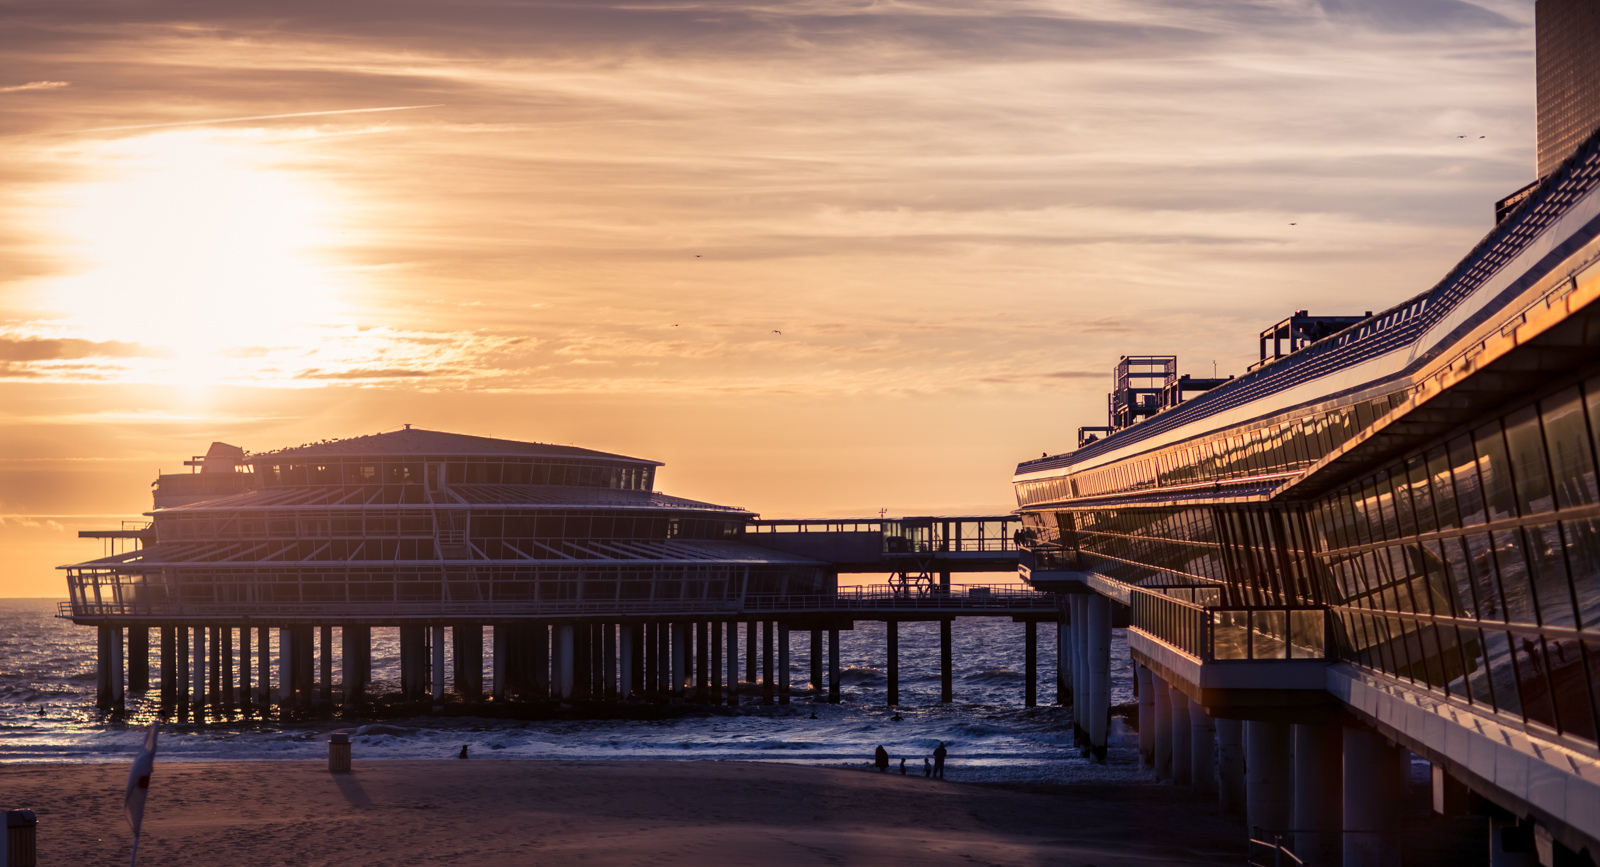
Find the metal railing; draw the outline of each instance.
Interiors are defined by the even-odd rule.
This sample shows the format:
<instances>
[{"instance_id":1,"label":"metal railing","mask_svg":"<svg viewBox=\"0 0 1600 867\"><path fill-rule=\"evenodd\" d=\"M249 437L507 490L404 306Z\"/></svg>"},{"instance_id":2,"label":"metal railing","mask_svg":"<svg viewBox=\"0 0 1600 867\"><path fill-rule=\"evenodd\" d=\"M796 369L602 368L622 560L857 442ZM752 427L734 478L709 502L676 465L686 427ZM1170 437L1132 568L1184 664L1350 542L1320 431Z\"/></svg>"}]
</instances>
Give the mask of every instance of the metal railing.
<instances>
[{"instance_id":1,"label":"metal railing","mask_svg":"<svg viewBox=\"0 0 1600 867\"><path fill-rule=\"evenodd\" d=\"M330 620L346 619L453 617L479 618L598 617L613 615L625 617L742 616L751 613L942 611L991 612L996 616L1020 611L1052 611L1057 609L1057 596L1012 585L953 585L947 592L938 587L923 595L908 596L886 585L844 588L835 593L755 595L729 599L630 600L624 599L596 600L571 599L447 602L59 602L56 610L58 618L233 619L320 618Z\"/></svg>"},{"instance_id":2,"label":"metal railing","mask_svg":"<svg viewBox=\"0 0 1600 867\"><path fill-rule=\"evenodd\" d=\"M1328 659L1330 646L1330 614L1325 607L1293 605L1273 606L1205 606L1174 597L1154 589L1130 588L1130 626L1203 662Z\"/></svg>"}]
</instances>

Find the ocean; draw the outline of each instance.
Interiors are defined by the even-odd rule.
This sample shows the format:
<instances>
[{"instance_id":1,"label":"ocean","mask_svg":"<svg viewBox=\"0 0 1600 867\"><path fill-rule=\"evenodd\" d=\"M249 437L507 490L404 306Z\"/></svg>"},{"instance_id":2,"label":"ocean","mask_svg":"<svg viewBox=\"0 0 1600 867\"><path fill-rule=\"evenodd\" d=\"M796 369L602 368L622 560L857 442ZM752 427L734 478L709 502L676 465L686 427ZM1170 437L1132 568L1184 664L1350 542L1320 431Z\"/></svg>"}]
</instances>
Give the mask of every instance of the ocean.
<instances>
[{"instance_id":1,"label":"ocean","mask_svg":"<svg viewBox=\"0 0 1600 867\"><path fill-rule=\"evenodd\" d=\"M1024 625L1000 618L960 618L953 624L955 703L939 705L937 623L904 623L900 625L901 706L885 708L884 624L864 621L841 635L842 703L834 706L802 695L787 707L742 707L733 712L658 720L585 720L529 721L452 716L373 720L333 718L292 722L243 718L197 724L169 720L162 725L161 761L207 761L237 759L322 759L328 732L350 731L356 760L454 758L464 744L475 757L591 760L735 760L864 767L879 744L915 774L940 740L949 748L949 778L987 782L1058 783L1141 779L1134 736L1114 717L1107 761L1097 765L1080 756L1072 741L1068 709L1055 706L1056 627L1039 625L1039 708L1024 708ZM124 717L111 717L95 709L95 630L55 618L55 600L0 599L0 762L128 762L157 710L155 698L129 693ZM396 691L399 677L398 635L395 629L373 630L373 691ZM1124 630L1117 629L1112 643L1112 705L1134 701ZM795 631L791 640L791 682L801 688L809 682L809 632ZM152 631L152 688L156 685L160 653Z\"/></svg>"}]
</instances>

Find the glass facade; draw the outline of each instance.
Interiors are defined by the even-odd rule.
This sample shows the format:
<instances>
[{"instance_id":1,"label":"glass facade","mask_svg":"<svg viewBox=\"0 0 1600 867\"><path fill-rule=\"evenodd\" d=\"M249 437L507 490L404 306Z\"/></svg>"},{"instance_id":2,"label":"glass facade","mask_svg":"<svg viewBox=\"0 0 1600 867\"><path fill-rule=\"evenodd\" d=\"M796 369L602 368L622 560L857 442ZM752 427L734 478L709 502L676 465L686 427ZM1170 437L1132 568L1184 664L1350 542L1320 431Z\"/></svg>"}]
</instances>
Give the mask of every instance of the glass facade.
<instances>
[{"instance_id":1,"label":"glass facade","mask_svg":"<svg viewBox=\"0 0 1600 867\"><path fill-rule=\"evenodd\" d=\"M1296 608L1324 605L1332 619L1332 650L1338 657L1553 735L1595 747L1600 723L1600 376L1567 385L1414 448L1331 491L1298 502L1052 507L1024 510L1032 548L1069 568L1087 570L1188 603L1230 611L1211 628L1217 637L1242 617L1252 618L1238 641L1279 638L1292 644ZM1170 449L1164 455L1199 455L1199 462L1141 457L1139 467L1102 467L1092 472L1137 486L1141 479L1184 481L1208 473L1264 473L1313 461L1380 416L1371 405L1348 413L1326 412L1296 424L1275 423L1256 434L1230 432L1210 442L1229 445L1225 462L1209 444ZM1275 633L1271 611L1281 605L1289 616Z\"/></svg>"}]
</instances>

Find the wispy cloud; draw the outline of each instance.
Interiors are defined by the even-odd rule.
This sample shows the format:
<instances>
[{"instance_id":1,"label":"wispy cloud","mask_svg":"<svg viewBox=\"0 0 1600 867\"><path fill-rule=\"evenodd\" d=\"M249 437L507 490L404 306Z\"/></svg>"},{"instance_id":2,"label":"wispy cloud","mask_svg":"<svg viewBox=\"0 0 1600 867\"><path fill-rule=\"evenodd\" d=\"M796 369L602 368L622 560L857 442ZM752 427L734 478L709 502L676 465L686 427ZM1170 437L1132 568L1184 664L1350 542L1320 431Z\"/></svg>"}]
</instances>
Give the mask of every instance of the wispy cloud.
<instances>
[{"instance_id":1,"label":"wispy cloud","mask_svg":"<svg viewBox=\"0 0 1600 867\"><path fill-rule=\"evenodd\" d=\"M0 86L0 93L40 90L63 88L70 86L70 82L64 81L34 81L19 85Z\"/></svg>"},{"instance_id":2,"label":"wispy cloud","mask_svg":"<svg viewBox=\"0 0 1600 867\"><path fill-rule=\"evenodd\" d=\"M82 130L78 132L95 132L126 131L188 126L213 125L241 122L358 114L401 111L440 107L444 104L429 104L317 111L203 119L117 126L97 127Z\"/></svg>"}]
</instances>

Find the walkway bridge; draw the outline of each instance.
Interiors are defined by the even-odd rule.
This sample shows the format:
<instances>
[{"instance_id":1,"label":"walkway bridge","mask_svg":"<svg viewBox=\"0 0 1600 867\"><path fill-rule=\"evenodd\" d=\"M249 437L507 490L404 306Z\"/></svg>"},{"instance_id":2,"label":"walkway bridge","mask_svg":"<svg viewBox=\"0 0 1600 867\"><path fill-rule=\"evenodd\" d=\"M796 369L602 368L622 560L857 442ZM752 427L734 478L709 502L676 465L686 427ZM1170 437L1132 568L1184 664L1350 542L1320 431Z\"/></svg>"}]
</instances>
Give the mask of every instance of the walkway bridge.
<instances>
[{"instance_id":1,"label":"walkway bridge","mask_svg":"<svg viewBox=\"0 0 1600 867\"><path fill-rule=\"evenodd\" d=\"M1018 566L1018 532L1023 528L1019 516L1009 514L969 516L917 516L894 518L798 519L764 519L747 522L740 539L747 544L827 563L837 573L889 574L891 587L914 595L940 589L949 591L951 573L987 572L1016 574Z\"/></svg>"}]
</instances>

